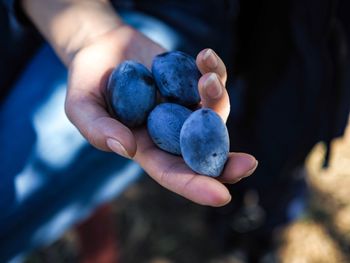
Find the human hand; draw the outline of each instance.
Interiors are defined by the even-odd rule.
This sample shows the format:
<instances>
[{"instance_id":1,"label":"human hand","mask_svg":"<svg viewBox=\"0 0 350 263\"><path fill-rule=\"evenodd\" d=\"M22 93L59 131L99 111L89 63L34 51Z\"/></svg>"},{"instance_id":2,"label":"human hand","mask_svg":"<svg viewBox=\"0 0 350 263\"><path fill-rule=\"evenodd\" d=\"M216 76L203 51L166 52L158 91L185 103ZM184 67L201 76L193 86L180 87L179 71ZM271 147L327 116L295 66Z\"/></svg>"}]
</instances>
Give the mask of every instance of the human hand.
<instances>
[{"instance_id":1,"label":"human hand","mask_svg":"<svg viewBox=\"0 0 350 263\"><path fill-rule=\"evenodd\" d=\"M150 68L153 57L157 54L164 52L164 49L141 34L126 25L111 31L95 40L79 51L73 59L69 69L69 88L66 101L66 109L67 115L89 142L97 148L106 151L113 151L123 156L132 158L141 165L150 176L163 186L197 203L205 205L218 206L226 204L230 199L230 195L223 183L234 183L253 172L256 166L254 157L241 153L230 153L226 166L221 176L217 179L197 174L187 167L182 158L165 152L156 147L150 138L145 127L131 130L110 116L106 109L104 92L109 74L114 67L126 59L136 60ZM225 66L219 57L212 51L208 49L200 52L197 58L197 64L203 76L199 79L199 88L202 106L213 108L226 122L229 112L229 98L224 85L226 81L226 71Z\"/></svg>"},{"instance_id":2,"label":"human hand","mask_svg":"<svg viewBox=\"0 0 350 263\"><path fill-rule=\"evenodd\" d=\"M65 107L67 116L89 142L97 148L106 151L113 151L121 155L132 158L142 166L150 176L163 186L199 204L214 206L220 206L229 202L231 198L229 192L223 183L235 183L255 170L257 163L253 156L241 153L230 153L226 166L221 176L216 179L196 174L186 166L182 158L162 151L153 144L145 128L130 130L108 114L104 96L104 92L109 75L113 68L126 59L136 60L150 68L151 63L154 56L165 51L164 49L132 28L123 24L121 19L107 0L22 0L21 5L24 11L55 50L57 54L69 68L69 86L67 94ZM225 121L229 113L229 102L228 95L224 87L226 80L226 73L225 64L215 55L210 57L210 52L202 51L197 58L197 64L203 75L199 81L199 88L202 106L213 108Z\"/></svg>"}]
</instances>

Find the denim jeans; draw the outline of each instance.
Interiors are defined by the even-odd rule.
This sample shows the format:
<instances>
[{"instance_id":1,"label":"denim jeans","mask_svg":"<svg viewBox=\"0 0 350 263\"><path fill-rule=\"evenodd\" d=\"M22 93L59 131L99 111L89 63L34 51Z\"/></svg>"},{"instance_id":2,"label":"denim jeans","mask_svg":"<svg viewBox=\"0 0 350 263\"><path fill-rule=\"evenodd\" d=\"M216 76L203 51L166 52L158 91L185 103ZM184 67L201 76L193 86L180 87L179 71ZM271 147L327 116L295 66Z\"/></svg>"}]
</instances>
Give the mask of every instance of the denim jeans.
<instances>
[{"instance_id":1,"label":"denim jeans","mask_svg":"<svg viewBox=\"0 0 350 263\"><path fill-rule=\"evenodd\" d=\"M67 70L59 60L48 45L44 44L34 56L16 82L0 108L0 157L1 161L0 172L0 191L1 195L0 204L0 261L3 262L15 257L19 259L25 252L34 248L54 241L68 229L92 213L96 207L118 196L129 185L142 175L142 169L135 163L129 160L111 153L102 152L90 146L74 126L69 122L64 112L64 102L67 85ZM173 47L166 40L175 35L170 28L155 19L136 13L122 12L124 20L170 49Z\"/></svg>"}]
</instances>

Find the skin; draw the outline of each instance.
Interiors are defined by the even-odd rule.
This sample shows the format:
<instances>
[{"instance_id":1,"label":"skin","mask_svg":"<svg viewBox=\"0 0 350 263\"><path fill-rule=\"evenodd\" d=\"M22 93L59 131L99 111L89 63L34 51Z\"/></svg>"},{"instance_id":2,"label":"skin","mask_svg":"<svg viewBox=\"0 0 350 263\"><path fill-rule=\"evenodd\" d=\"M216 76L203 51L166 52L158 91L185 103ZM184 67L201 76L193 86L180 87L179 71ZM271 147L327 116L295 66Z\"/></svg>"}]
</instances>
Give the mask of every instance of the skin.
<instances>
[{"instance_id":1,"label":"skin","mask_svg":"<svg viewBox=\"0 0 350 263\"><path fill-rule=\"evenodd\" d=\"M223 183L235 183L254 172L258 163L253 156L243 153L230 153L225 169L222 174L216 179L196 174L189 169L181 158L167 153L157 148L153 143L148 135L146 128L142 128L131 130L110 116L107 111L104 96L104 91L108 77L112 69L124 60L129 59L137 60L149 68L155 55L163 53L165 49L129 26L125 25L112 8L108 1L88 0L22 0L22 8L52 46L58 55L68 68L69 72L69 80L65 106L66 114L70 120L90 143L97 148L104 151L113 151L117 154L130 158L138 162L150 176L162 186L198 204L212 206L222 206L228 203L231 199L230 193ZM211 50L205 49L198 54L196 61L198 68L203 75L200 79L198 85L202 106L212 108L226 121L230 110L229 99L225 86L227 75L225 66L221 59Z\"/></svg>"}]
</instances>

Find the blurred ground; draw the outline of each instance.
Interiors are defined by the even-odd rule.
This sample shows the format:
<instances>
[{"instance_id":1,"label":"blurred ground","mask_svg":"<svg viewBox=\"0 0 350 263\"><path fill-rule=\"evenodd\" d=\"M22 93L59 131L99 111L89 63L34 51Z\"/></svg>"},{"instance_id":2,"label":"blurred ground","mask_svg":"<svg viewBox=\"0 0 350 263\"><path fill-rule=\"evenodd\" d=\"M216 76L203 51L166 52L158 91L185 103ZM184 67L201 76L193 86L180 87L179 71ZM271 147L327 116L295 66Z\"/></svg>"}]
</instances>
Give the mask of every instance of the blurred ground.
<instances>
[{"instance_id":1,"label":"blurred ground","mask_svg":"<svg viewBox=\"0 0 350 263\"><path fill-rule=\"evenodd\" d=\"M132 263L146 262L151 263L191 262L226 263L244 263L231 254L222 254L218 243L206 226L206 209L191 203L161 188L150 179L146 178L130 188L117 200L112 205L120 243L121 262ZM331 159L329 168L325 170L321 168L325 150L322 143L316 145L307 160L306 165L311 193L308 212L301 219L282 230L279 236L280 245L276 253L278 260L283 263L327 263L350 262L350 138L350 124L344 137L333 142ZM75 233L69 230L62 239L48 247L34 252L27 258L27 263L42 262L76 262L78 257Z\"/></svg>"}]
</instances>

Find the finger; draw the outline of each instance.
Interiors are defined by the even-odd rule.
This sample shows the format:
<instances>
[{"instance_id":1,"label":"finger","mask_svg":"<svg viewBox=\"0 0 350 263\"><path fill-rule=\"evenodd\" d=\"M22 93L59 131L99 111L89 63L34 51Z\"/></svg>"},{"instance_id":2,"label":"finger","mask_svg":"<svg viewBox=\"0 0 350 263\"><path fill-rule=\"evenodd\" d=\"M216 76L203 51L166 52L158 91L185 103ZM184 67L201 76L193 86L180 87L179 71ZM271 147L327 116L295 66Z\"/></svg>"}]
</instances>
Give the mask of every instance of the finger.
<instances>
[{"instance_id":1,"label":"finger","mask_svg":"<svg viewBox=\"0 0 350 263\"><path fill-rule=\"evenodd\" d=\"M78 90L77 88L71 87L67 95L65 106L66 113L71 122L77 127L82 134L92 145L101 150L108 151L113 151L120 155L131 159L136 153L136 144L135 139L131 131L121 123L109 116L101 102L101 99L83 90Z\"/></svg>"},{"instance_id":2,"label":"finger","mask_svg":"<svg viewBox=\"0 0 350 263\"><path fill-rule=\"evenodd\" d=\"M258 162L252 155L244 153L230 153L226 164L223 172L219 178L218 176L218 180L224 183L229 183L229 184L238 182L242 179L247 177L253 174L253 173L256 169L258 165Z\"/></svg>"},{"instance_id":3,"label":"finger","mask_svg":"<svg viewBox=\"0 0 350 263\"><path fill-rule=\"evenodd\" d=\"M200 94L202 107L206 107L212 109L220 115L225 123L230 113L230 103L229 96L221 81L219 79L217 73L206 73L199 79L198 86L199 92Z\"/></svg>"},{"instance_id":4,"label":"finger","mask_svg":"<svg viewBox=\"0 0 350 263\"><path fill-rule=\"evenodd\" d=\"M220 81L225 85L227 78L227 76L226 67L224 63L219 57L212 49L208 48L203 50L197 55L197 56L196 60L197 66L200 71L203 75L207 73L212 72L216 73L219 77Z\"/></svg>"},{"instance_id":5,"label":"finger","mask_svg":"<svg viewBox=\"0 0 350 263\"><path fill-rule=\"evenodd\" d=\"M230 202L231 198L229 191L222 183L215 179L210 177L196 174L186 165L181 157L175 156L158 149L149 138L145 131L142 131L136 134L138 145L138 150L135 156L135 159L151 177L161 185L166 188L198 204L217 207L222 206ZM148 137L148 141L144 139Z\"/></svg>"}]
</instances>

